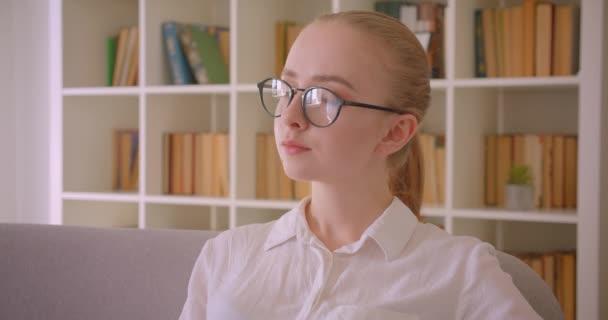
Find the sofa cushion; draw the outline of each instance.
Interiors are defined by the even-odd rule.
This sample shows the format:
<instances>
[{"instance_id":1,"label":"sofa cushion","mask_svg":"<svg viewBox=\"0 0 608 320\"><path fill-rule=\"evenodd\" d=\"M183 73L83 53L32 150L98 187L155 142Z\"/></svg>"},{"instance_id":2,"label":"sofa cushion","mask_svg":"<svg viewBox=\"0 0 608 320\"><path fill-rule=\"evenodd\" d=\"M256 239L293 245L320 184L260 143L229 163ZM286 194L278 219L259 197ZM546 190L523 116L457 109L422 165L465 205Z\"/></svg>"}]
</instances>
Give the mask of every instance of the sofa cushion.
<instances>
[{"instance_id":1,"label":"sofa cushion","mask_svg":"<svg viewBox=\"0 0 608 320\"><path fill-rule=\"evenodd\" d=\"M0 319L101 319L177 319L186 298L188 280L195 261L205 241L218 233L205 231L181 230L105 228L25 224L0 224Z\"/></svg>"}]
</instances>

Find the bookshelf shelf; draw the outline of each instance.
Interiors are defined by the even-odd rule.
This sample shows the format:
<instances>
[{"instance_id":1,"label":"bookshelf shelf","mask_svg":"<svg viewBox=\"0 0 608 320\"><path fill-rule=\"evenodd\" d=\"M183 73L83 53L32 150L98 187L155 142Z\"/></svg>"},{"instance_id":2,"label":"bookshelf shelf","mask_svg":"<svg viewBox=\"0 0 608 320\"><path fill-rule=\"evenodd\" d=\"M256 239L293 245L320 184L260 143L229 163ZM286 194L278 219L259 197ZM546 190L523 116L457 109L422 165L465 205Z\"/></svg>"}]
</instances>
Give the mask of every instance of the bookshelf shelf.
<instances>
[{"instance_id":1,"label":"bookshelf shelf","mask_svg":"<svg viewBox=\"0 0 608 320\"><path fill-rule=\"evenodd\" d=\"M448 216L448 210L442 207L431 207L427 206L427 207L423 206L421 209L421 215L425 217L431 217L444 218Z\"/></svg>"},{"instance_id":2,"label":"bookshelf shelf","mask_svg":"<svg viewBox=\"0 0 608 320\"><path fill-rule=\"evenodd\" d=\"M81 88L66 88L62 91L63 96L120 96L137 96L140 92L140 87L83 87Z\"/></svg>"},{"instance_id":3,"label":"bookshelf shelf","mask_svg":"<svg viewBox=\"0 0 608 320\"><path fill-rule=\"evenodd\" d=\"M444 79L431 79L430 83L432 91L433 90L440 90L445 89L449 87L449 81Z\"/></svg>"},{"instance_id":4,"label":"bookshelf shelf","mask_svg":"<svg viewBox=\"0 0 608 320\"><path fill-rule=\"evenodd\" d=\"M298 203L298 201L270 200L236 200L236 206L240 208L246 208L269 209L278 209L289 210L295 207Z\"/></svg>"},{"instance_id":5,"label":"bookshelf shelf","mask_svg":"<svg viewBox=\"0 0 608 320\"><path fill-rule=\"evenodd\" d=\"M257 85L255 84L238 84L236 90L240 93L257 93L258 91Z\"/></svg>"},{"instance_id":6,"label":"bookshelf shelf","mask_svg":"<svg viewBox=\"0 0 608 320\"><path fill-rule=\"evenodd\" d=\"M256 199L256 133L273 133L273 119L262 112L255 82L275 74L275 23L282 19L304 24L321 14L346 10L373 10L375 0L127 0L52 0L52 44L51 144L52 184L50 223L149 228L184 228L222 230L250 223L266 222L277 218L296 205L298 201ZM577 259L579 285L577 310L579 319L599 319L588 312L599 305L597 277L587 275L598 267L600 199L597 190L599 184L601 128L606 126L602 117L602 78L597 69L605 58L598 53L606 40L596 31L605 27L605 3L600 0L550 0L555 3L581 5L581 28L594 31L581 32L580 71L576 76L525 78L475 78L474 11L478 8L519 5L518 1L439 0L447 6L445 13L445 79L431 79L431 106L421 126L421 133L445 136L445 181L443 205L422 207L422 216L453 234L475 235L503 249L525 248L586 249ZM489 135L577 135L580 147L577 151L577 209L537 209L525 212L515 212L484 206L484 136ZM164 194L163 135L175 132L215 132L229 134L229 193L223 198ZM173 85L163 49L161 23L170 20L230 27L230 83L209 85ZM105 41L125 26L139 26L139 85L130 87L106 87ZM135 193L112 192L112 131L118 128L135 128L139 130L139 190Z\"/></svg>"},{"instance_id":7,"label":"bookshelf shelf","mask_svg":"<svg viewBox=\"0 0 608 320\"><path fill-rule=\"evenodd\" d=\"M144 196L144 202L152 204L162 204L185 205L208 206L221 206L228 207L231 203L230 199L222 198L205 197L197 196L189 196L167 195L159 196L155 195Z\"/></svg>"},{"instance_id":8,"label":"bookshelf shelf","mask_svg":"<svg viewBox=\"0 0 608 320\"><path fill-rule=\"evenodd\" d=\"M64 192L62 195L62 199L67 200L95 201L106 202L118 202L137 203L141 197L136 193L111 193L79 192Z\"/></svg>"},{"instance_id":9,"label":"bookshelf shelf","mask_svg":"<svg viewBox=\"0 0 608 320\"><path fill-rule=\"evenodd\" d=\"M532 78L484 78L458 79L454 80L454 86L457 88L499 88L522 87L524 88L529 87L544 87L548 88L557 87L577 87L580 82L579 76L569 76L567 77L554 77Z\"/></svg>"},{"instance_id":10,"label":"bookshelf shelf","mask_svg":"<svg viewBox=\"0 0 608 320\"><path fill-rule=\"evenodd\" d=\"M502 209L483 208L485 209L455 209L450 211L450 216L458 218L469 218L507 221L538 222L557 223L574 224L578 224L578 217L575 210L568 210L564 209L556 210L538 210L522 212L510 211Z\"/></svg>"},{"instance_id":11,"label":"bookshelf shelf","mask_svg":"<svg viewBox=\"0 0 608 320\"><path fill-rule=\"evenodd\" d=\"M144 87L144 92L148 94L192 94L196 93L207 94L228 94L232 91L230 85L213 84L215 85L177 85L155 86Z\"/></svg>"}]
</instances>

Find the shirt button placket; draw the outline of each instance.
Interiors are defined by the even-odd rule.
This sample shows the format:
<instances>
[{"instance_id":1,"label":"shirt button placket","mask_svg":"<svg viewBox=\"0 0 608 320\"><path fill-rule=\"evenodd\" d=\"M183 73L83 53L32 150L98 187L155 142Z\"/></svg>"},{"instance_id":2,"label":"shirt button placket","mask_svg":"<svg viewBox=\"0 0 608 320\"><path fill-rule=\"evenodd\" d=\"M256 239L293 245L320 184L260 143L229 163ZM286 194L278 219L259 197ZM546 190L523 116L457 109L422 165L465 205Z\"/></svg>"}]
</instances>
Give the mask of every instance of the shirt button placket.
<instances>
[{"instance_id":1,"label":"shirt button placket","mask_svg":"<svg viewBox=\"0 0 608 320\"><path fill-rule=\"evenodd\" d=\"M321 260L321 267L317 276L315 280L315 287L313 288L312 297L309 308L308 317L313 318L319 318L312 316L320 310L318 310L324 292L326 288L328 280L332 270L333 264L333 253L324 247L315 246L316 251L319 255Z\"/></svg>"}]
</instances>

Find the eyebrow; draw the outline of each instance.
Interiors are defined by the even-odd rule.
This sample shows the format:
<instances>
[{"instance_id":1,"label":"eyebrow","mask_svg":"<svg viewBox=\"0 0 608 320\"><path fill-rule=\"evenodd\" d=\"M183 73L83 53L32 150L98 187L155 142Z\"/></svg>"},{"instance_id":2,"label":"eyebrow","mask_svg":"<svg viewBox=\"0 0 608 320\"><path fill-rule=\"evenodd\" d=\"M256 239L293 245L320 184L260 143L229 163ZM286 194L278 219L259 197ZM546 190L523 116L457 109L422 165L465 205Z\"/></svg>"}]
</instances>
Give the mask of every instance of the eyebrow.
<instances>
[{"instance_id":1,"label":"eyebrow","mask_svg":"<svg viewBox=\"0 0 608 320\"><path fill-rule=\"evenodd\" d=\"M355 90L354 86L348 81L342 77L336 75L324 74L313 75L313 80L323 82L336 82L341 84L353 90ZM295 71L288 69L284 69L281 74L281 75L290 77L295 78L297 75Z\"/></svg>"}]
</instances>

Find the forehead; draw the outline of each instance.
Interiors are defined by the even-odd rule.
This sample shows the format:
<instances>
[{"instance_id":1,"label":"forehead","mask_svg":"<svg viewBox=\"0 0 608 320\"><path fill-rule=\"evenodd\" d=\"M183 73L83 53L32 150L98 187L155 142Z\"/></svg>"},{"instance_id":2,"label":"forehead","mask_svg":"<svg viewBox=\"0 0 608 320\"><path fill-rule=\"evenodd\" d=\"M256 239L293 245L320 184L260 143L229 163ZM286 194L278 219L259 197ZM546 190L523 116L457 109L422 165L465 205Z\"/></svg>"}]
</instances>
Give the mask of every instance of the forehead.
<instances>
[{"instance_id":1,"label":"forehead","mask_svg":"<svg viewBox=\"0 0 608 320\"><path fill-rule=\"evenodd\" d=\"M319 74L338 76L348 80L353 86L356 91L375 83L376 85L384 81L383 75L386 71L383 67L383 61L387 59L386 54L379 45L378 41L369 35L341 22L318 22L310 25L301 32L291 49L285 65L286 69L293 70L297 75L297 81L302 82L309 81ZM311 83L301 83L298 85L308 85Z\"/></svg>"}]
</instances>

